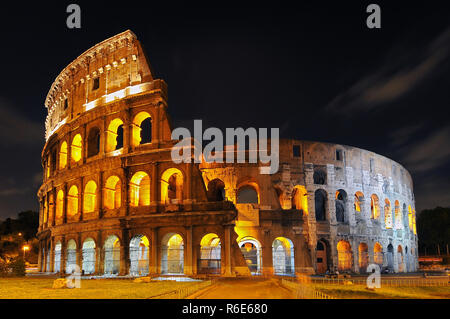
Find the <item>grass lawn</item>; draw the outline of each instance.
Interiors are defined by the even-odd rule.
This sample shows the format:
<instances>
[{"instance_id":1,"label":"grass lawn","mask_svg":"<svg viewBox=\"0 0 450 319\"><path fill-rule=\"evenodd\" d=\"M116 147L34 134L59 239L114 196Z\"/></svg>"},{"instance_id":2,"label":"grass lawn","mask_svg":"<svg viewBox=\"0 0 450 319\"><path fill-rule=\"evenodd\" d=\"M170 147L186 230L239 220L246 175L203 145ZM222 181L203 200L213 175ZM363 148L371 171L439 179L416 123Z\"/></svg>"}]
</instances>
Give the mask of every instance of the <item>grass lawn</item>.
<instances>
[{"instance_id":1,"label":"grass lawn","mask_svg":"<svg viewBox=\"0 0 450 319\"><path fill-rule=\"evenodd\" d=\"M360 298L369 299L450 299L450 286L430 287L383 287L373 290L368 290L365 286L359 285L333 285L320 284L315 285L316 289L324 293L337 298L346 299L362 299Z\"/></svg>"},{"instance_id":2,"label":"grass lawn","mask_svg":"<svg viewBox=\"0 0 450 319\"><path fill-rule=\"evenodd\" d=\"M178 288L194 285L199 282L188 282L160 281L148 283L134 283L132 279L103 279L81 280L81 288L77 289L70 289L66 288L60 289L52 289L54 278L0 278L0 299L131 299L136 299L147 298L171 291Z\"/></svg>"}]
</instances>

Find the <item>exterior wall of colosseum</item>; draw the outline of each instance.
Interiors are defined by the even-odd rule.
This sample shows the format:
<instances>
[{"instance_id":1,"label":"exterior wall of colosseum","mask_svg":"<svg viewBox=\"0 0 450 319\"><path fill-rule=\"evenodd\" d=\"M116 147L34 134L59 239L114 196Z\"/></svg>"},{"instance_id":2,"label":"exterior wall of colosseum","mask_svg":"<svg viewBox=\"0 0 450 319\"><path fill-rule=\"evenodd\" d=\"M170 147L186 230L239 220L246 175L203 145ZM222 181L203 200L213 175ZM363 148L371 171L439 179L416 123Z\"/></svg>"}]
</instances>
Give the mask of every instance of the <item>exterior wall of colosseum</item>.
<instances>
[{"instance_id":1,"label":"exterior wall of colosseum","mask_svg":"<svg viewBox=\"0 0 450 319\"><path fill-rule=\"evenodd\" d=\"M41 271L65 272L75 263L87 274L185 274L189 275L210 274L227 276L257 274L293 275L297 272L322 273L329 270L364 272L369 263L377 263L396 272L414 271L417 267L417 238L415 234L415 209L411 176L401 165L374 153L349 146L293 140L280 140L280 170L274 175L260 175L258 163L213 164L175 163L171 160L171 151L176 142L171 140L171 123L167 111L167 85L163 80L155 79L141 46L133 33L127 31L102 42L85 52L61 72L53 84L47 97L46 143L42 153L44 180L39 190L40 218L38 237L40 241L39 267Z\"/></svg>"}]
</instances>

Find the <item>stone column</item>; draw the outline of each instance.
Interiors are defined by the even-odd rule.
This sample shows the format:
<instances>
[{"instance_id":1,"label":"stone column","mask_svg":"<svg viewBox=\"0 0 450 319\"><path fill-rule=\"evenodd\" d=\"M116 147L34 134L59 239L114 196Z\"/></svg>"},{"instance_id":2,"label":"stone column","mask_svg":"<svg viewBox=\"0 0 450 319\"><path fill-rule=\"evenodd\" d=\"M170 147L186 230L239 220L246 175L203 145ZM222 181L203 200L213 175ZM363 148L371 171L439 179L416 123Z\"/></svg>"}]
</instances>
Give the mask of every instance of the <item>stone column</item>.
<instances>
[{"instance_id":1,"label":"stone column","mask_svg":"<svg viewBox=\"0 0 450 319\"><path fill-rule=\"evenodd\" d=\"M66 224L67 222L67 213L68 195L68 188L67 183L64 183L63 188L64 195L63 202L63 213L62 220L63 224Z\"/></svg>"},{"instance_id":2,"label":"stone column","mask_svg":"<svg viewBox=\"0 0 450 319\"><path fill-rule=\"evenodd\" d=\"M157 205L160 203L159 193L160 193L158 188L159 184L158 182L159 180L159 163L155 162L152 167L152 172L151 181L152 185L151 190L151 194L150 199L152 204Z\"/></svg>"},{"instance_id":3,"label":"stone column","mask_svg":"<svg viewBox=\"0 0 450 319\"><path fill-rule=\"evenodd\" d=\"M224 271L224 276L231 276L232 274L232 257L231 253L232 241L232 230L233 225L225 225L224 228L224 244L225 244L223 248L224 250L224 263L223 267Z\"/></svg>"},{"instance_id":4,"label":"stone column","mask_svg":"<svg viewBox=\"0 0 450 319\"><path fill-rule=\"evenodd\" d=\"M157 274L159 273L158 268L159 263L158 258L158 250L159 246L158 242L157 229L155 228L151 228L150 233L151 231L151 239L150 243L151 243L150 251L150 255L151 257L149 261L149 273L152 274Z\"/></svg>"},{"instance_id":5,"label":"stone column","mask_svg":"<svg viewBox=\"0 0 450 319\"><path fill-rule=\"evenodd\" d=\"M130 265L129 246L129 231L127 228L123 228L125 229L122 229L122 244L120 247L120 275L127 275L129 272Z\"/></svg>"},{"instance_id":6,"label":"stone column","mask_svg":"<svg viewBox=\"0 0 450 319\"><path fill-rule=\"evenodd\" d=\"M187 275L192 275L193 273L193 237L192 226L187 226L185 227L186 231L186 241L185 245L184 272Z\"/></svg>"},{"instance_id":7,"label":"stone column","mask_svg":"<svg viewBox=\"0 0 450 319\"><path fill-rule=\"evenodd\" d=\"M65 270L66 262L66 248L67 250L66 239L64 235L63 236L61 239L61 255L60 270L61 274L64 274L66 269Z\"/></svg>"},{"instance_id":8,"label":"stone column","mask_svg":"<svg viewBox=\"0 0 450 319\"><path fill-rule=\"evenodd\" d=\"M263 230L264 234L263 237L261 251L262 249L262 274L265 276L270 276L274 274L273 267L272 245L271 239L270 236L270 230Z\"/></svg>"},{"instance_id":9,"label":"stone column","mask_svg":"<svg viewBox=\"0 0 450 319\"><path fill-rule=\"evenodd\" d=\"M81 233L78 233L77 241L76 256L76 263L79 267L81 272L82 272L82 260L83 262L82 250Z\"/></svg>"},{"instance_id":10,"label":"stone column","mask_svg":"<svg viewBox=\"0 0 450 319\"><path fill-rule=\"evenodd\" d=\"M97 234L96 256L96 265L95 270L96 274L101 275L104 273L104 256L105 258L104 252L102 248L103 247L102 238L102 232L100 229Z\"/></svg>"}]
</instances>

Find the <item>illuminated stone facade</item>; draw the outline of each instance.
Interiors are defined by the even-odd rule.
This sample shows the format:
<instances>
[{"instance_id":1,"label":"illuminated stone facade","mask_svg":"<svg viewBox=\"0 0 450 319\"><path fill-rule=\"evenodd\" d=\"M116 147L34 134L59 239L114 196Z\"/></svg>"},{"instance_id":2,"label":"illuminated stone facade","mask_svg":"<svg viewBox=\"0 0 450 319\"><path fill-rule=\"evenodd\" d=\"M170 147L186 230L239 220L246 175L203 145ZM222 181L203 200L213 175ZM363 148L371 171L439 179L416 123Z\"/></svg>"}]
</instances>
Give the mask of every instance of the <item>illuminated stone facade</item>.
<instances>
[{"instance_id":1,"label":"illuminated stone facade","mask_svg":"<svg viewBox=\"0 0 450 319\"><path fill-rule=\"evenodd\" d=\"M132 31L127 31L102 42L85 52L62 71L53 84L45 102L48 112L46 123L46 143L42 153L44 181L38 192L40 203L40 219L38 235L40 242L39 269L45 272L66 272L76 263L85 274L137 275L182 274L190 275L209 274L228 276L258 274L292 275L296 272L312 272L321 273L338 268L343 271L364 272L369 263L376 263L399 272L415 270L417 266L414 201L411 176L401 165L374 153L348 146L292 140L280 140L280 170L274 175L259 175L259 164L174 163L171 159L172 146L178 142L171 140L171 124L167 111L167 85L163 80L155 79L141 46Z\"/></svg>"}]
</instances>

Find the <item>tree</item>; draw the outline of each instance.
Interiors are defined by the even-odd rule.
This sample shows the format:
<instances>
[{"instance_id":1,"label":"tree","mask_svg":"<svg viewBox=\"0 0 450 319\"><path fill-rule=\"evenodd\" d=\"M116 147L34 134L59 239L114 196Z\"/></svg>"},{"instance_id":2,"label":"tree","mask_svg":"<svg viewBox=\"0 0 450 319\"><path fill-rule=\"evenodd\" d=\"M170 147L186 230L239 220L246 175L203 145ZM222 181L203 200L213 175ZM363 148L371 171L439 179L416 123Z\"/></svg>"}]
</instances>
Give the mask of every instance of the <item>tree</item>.
<instances>
[{"instance_id":1,"label":"tree","mask_svg":"<svg viewBox=\"0 0 450 319\"><path fill-rule=\"evenodd\" d=\"M419 243L419 252L424 253L426 248L427 254L437 254L438 251L437 247L439 244L441 253L446 253L446 245L450 243L450 208L436 207L437 208L424 210L420 213L417 219L417 232Z\"/></svg>"}]
</instances>

